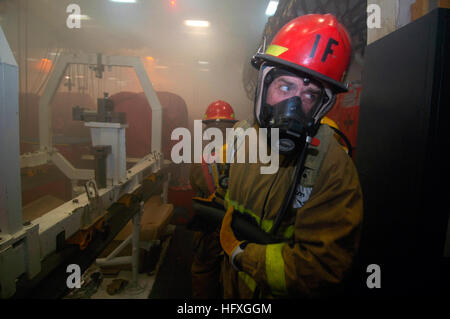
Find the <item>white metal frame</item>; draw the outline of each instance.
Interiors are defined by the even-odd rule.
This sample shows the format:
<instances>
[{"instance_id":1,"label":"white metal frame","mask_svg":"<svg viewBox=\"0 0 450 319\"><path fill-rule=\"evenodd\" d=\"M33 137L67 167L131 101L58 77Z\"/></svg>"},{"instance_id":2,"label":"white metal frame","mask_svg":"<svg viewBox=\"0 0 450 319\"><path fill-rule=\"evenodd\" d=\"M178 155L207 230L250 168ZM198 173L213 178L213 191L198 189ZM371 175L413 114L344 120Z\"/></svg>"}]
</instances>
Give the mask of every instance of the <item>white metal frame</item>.
<instances>
[{"instance_id":1,"label":"white metal frame","mask_svg":"<svg viewBox=\"0 0 450 319\"><path fill-rule=\"evenodd\" d=\"M127 124L115 123L92 122L88 122L84 125L90 128L92 144L94 146L111 146L111 152L106 155L106 176L108 185L117 184L125 180L126 170L126 145L125 130L128 126Z\"/></svg>"},{"instance_id":2,"label":"white metal frame","mask_svg":"<svg viewBox=\"0 0 450 319\"><path fill-rule=\"evenodd\" d=\"M1 148L16 142L9 156L2 159L2 172L13 172L0 185L0 274L1 298L6 298L14 295L16 288L16 279L24 272L30 280L41 272L41 261L56 250L56 236L64 231L66 239L90 224L95 216L91 216L91 204L86 192L27 224L22 225L22 218L20 182L20 167L41 165L51 160L71 179L92 179L93 171L75 169L64 157L53 149L50 122L51 115L49 105L69 64L79 64L96 65L98 56L94 54L62 54L56 64L39 104L40 151L24 155L19 164L18 101L18 92L17 81L11 81L15 87L8 87L8 103L3 103L4 95L0 94L2 104L0 108L1 132L12 132L12 139L8 140L0 135ZM106 66L122 66L134 68L147 98L152 109L152 153L144 157L127 171L123 179L98 190L98 202L101 207L107 208L125 194L131 193L141 185L144 177L161 169L163 161L161 151L162 108L139 57L101 56L101 63ZM13 57L10 63L11 51L6 41L0 42L0 73L5 62L13 69L7 71L8 80L18 76L18 68ZM5 201L4 196L8 193L2 187L8 187L9 197ZM5 39L3 32L0 27L0 40ZM17 129L8 131L14 124Z\"/></svg>"},{"instance_id":3,"label":"white metal frame","mask_svg":"<svg viewBox=\"0 0 450 319\"><path fill-rule=\"evenodd\" d=\"M104 66L111 67L132 67L135 71L143 90L152 110L152 151L161 151L162 108L158 98L140 58L128 56L99 56L96 54L79 54L63 53L59 57L50 76L44 91L39 101L39 134L40 150L36 152L25 154L21 156L21 167L31 167L41 165L53 160L53 154L58 153L53 147L51 125L51 109L50 104L56 93L69 65L74 64L81 65L96 66L99 60ZM71 176L80 176L80 179L84 179L85 175L93 174L93 172L84 172L80 175L80 171L65 165L63 172Z\"/></svg>"},{"instance_id":4,"label":"white metal frame","mask_svg":"<svg viewBox=\"0 0 450 319\"><path fill-rule=\"evenodd\" d=\"M69 65L71 64L97 66L98 54L71 54L67 53L59 56L48 82L39 102L39 129L40 151L49 151L53 149L52 140L52 134L50 127L51 111L50 104ZM152 151L161 151L162 108L140 58L128 56L105 56L101 55L101 63L106 67L130 67L134 68L135 72L152 109Z\"/></svg>"}]
</instances>

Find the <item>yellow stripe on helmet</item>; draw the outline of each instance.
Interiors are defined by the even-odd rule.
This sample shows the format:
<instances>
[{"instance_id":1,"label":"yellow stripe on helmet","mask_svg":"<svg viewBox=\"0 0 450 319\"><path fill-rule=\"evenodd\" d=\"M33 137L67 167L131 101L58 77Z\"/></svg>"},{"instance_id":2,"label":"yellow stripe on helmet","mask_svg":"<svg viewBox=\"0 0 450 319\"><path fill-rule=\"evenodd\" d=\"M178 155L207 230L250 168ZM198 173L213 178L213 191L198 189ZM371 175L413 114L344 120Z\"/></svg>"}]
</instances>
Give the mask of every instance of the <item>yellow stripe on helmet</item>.
<instances>
[{"instance_id":1,"label":"yellow stripe on helmet","mask_svg":"<svg viewBox=\"0 0 450 319\"><path fill-rule=\"evenodd\" d=\"M288 51L288 48L277 45L271 44L267 49L265 53L271 55L278 57L278 56L287 51Z\"/></svg>"}]
</instances>

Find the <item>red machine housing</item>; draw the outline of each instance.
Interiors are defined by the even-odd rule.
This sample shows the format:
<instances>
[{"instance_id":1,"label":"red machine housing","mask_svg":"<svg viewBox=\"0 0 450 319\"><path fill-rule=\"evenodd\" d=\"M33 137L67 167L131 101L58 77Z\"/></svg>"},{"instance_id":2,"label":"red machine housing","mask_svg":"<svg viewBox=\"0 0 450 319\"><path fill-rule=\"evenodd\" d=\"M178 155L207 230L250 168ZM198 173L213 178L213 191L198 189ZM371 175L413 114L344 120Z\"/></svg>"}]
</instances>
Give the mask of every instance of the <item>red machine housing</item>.
<instances>
[{"instance_id":1,"label":"red machine housing","mask_svg":"<svg viewBox=\"0 0 450 319\"><path fill-rule=\"evenodd\" d=\"M138 93L130 92L121 92L110 96L114 103L116 112L122 112L126 113L127 122L129 126L126 132L126 140L127 156L132 157L142 157L151 152L151 134L152 112L148 101L143 92ZM182 98L175 94L168 92L157 92L158 98L161 104L163 120L162 127L162 151L166 159L170 159L170 154L172 147L176 142L171 140L171 134L174 129L178 127L188 127L188 114L186 104Z\"/></svg>"},{"instance_id":2,"label":"red machine housing","mask_svg":"<svg viewBox=\"0 0 450 319\"><path fill-rule=\"evenodd\" d=\"M337 95L336 103L332 109L328 112L327 116L336 122L340 129L346 136L349 140L353 148L353 153L352 157L355 158L355 154L357 150L356 146L358 125L359 111L359 104L362 87L353 87L351 86L348 92Z\"/></svg>"}]
</instances>

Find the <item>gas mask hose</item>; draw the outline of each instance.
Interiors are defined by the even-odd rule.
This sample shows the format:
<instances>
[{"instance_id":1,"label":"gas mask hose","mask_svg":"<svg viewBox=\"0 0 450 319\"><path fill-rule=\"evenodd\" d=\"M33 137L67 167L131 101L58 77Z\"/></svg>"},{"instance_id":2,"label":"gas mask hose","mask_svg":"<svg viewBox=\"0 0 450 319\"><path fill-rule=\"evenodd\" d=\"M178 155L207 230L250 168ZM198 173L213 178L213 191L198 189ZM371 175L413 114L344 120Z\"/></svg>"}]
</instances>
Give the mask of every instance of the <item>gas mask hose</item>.
<instances>
[{"instance_id":1,"label":"gas mask hose","mask_svg":"<svg viewBox=\"0 0 450 319\"><path fill-rule=\"evenodd\" d=\"M288 211L293 199L298 181L304 170L304 164L309 144L310 144L311 138L308 136L305 141L302 151L298 157L294 177L291 186L288 192L285 197L282 205L280 209L275 218L273 226L270 233L275 236L277 231Z\"/></svg>"}]
</instances>

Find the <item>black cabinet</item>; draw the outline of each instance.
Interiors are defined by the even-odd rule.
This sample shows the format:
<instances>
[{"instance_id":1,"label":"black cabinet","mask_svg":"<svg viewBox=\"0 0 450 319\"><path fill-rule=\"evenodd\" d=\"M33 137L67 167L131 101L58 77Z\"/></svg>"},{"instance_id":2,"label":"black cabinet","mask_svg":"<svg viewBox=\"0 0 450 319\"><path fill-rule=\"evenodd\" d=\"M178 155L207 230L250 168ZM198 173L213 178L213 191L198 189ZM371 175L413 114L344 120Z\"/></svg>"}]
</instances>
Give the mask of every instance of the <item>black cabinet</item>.
<instances>
[{"instance_id":1,"label":"black cabinet","mask_svg":"<svg viewBox=\"0 0 450 319\"><path fill-rule=\"evenodd\" d=\"M450 9L436 9L425 16L371 44L366 48L357 142L356 163L364 196L364 219L359 259L355 270L359 277L357 287L367 294L392 295L429 295L450 293L450 258L445 257L450 207ZM381 268L381 289L368 289L366 285L366 267L370 264L378 264Z\"/></svg>"}]
</instances>

